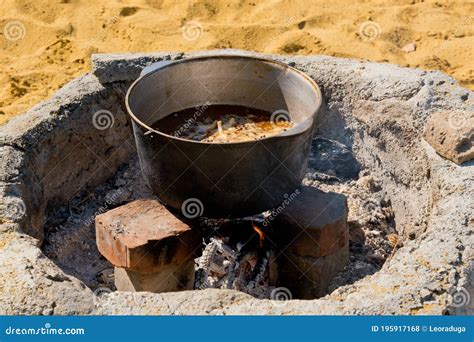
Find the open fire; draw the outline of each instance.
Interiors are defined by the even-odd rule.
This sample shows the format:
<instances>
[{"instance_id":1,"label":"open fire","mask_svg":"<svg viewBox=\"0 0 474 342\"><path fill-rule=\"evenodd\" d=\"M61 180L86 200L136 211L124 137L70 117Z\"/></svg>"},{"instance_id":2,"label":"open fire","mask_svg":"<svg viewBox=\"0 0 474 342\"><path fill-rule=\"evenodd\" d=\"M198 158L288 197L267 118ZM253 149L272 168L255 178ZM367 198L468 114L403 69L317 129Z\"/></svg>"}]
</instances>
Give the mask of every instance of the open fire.
<instances>
[{"instance_id":1,"label":"open fire","mask_svg":"<svg viewBox=\"0 0 474 342\"><path fill-rule=\"evenodd\" d=\"M276 263L273 257L274 253L265 233L259 227L257 222L253 220L243 220L238 223L232 223L237 225L239 234L232 234L233 229L228 236L221 235L220 228L216 229L216 234L206 242L201 256L196 259L195 289L216 288L225 288L238 290L259 298L270 298L271 292L275 288L276 276Z\"/></svg>"},{"instance_id":2,"label":"open fire","mask_svg":"<svg viewBox=\"0 0 474 342\"><path fill-rule=\"evenodd\" d=\"M294 298L305 299L317 298L325 295L333 278L346 264L349 258L349 249L347 223L347 208L344 196L323 192L303 186L299 195L273 216L262 214L240 219L215 219L200 217L194 220L184 220L155 199L143 199L134 201L109 211L96 217L96 232L98 249L106 259L115 266L114 279L116 288L120 291L138 291L163 292L186 290L229 289L241 291L258 298L274 298L273 291L282 288Z\"/></svg>"}]
</instances>

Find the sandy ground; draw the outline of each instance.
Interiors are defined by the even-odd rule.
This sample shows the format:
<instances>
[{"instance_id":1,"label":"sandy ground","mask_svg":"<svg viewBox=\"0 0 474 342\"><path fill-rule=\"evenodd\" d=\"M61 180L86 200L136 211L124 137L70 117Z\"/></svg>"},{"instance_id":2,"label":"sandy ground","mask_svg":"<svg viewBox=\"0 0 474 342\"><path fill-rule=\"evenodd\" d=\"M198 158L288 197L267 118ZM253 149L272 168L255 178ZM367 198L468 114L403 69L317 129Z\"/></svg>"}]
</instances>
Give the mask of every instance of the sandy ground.
<instances>
[{"instance_id":1,"label":"sandy ground","mask_svg":"<svg viewBox=\"0 0 474 342\"><path fill-rule=\"evenodd\" d=\"M219 48L235 48L289 54L322 54L346 57L353 57L443 71L451 75L466 87L474 89L474 1L430 1L410 0L388 1L312 1L246 0L224 1L111 0L107 1L79 0L2 0L0 10L0 124L24 111L50 95L68 81L90 69L90 53L103 52L183 51ZM416 51L406 52L402 48L410 49L409 43L415 43Z\"/></svg>"}]
</instances>

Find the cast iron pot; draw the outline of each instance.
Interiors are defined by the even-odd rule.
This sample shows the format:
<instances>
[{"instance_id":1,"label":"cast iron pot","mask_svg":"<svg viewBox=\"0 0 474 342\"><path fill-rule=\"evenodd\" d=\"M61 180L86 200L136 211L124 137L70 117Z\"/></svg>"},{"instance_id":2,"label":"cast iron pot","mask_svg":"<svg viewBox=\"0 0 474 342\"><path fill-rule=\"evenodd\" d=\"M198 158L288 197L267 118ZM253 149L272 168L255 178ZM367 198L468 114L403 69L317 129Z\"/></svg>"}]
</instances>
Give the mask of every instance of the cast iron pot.
<instances>
[{"instance_id":1,"label":"cast iron pot","mask_svg":"<svg viewBox=\"0 0 474 342\"><path fill-rule=\"evenodd\" d=\"M202 215L215 218L229 218L250 216L281 206L289 195L300 186L307 166L314 124L321 105L321 94L318 86L311 78L294 68L279 62L253 57L234 55L212 55L158 63L146 69L128 90L126 97L126 107L131 118L142 172L153 192L166 204L181 211L188 219ZM254 141L234 143L210 143L193 141L180 138L179 134L169 135L151 128L154 123L172 113L185 109L196 107L195 118L199 118L207 106L212 104L241 105L273 112L271 119L275 121L289 119L295 123L294 127L281 134Z\"/></svg>"}]
</instances>

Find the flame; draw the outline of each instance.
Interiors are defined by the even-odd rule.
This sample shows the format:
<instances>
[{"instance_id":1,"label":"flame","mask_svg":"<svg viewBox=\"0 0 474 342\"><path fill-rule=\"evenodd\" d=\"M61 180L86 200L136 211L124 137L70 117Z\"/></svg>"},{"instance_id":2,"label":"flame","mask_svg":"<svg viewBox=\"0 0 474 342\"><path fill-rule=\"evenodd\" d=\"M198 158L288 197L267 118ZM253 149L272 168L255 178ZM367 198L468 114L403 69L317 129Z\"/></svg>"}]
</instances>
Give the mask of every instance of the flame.
<instances>
[{"instance_id":1,"label":"flame","mask_svg":"<svg viewBox=\"0 0 474 342\"><path fill-rule=\"evenodd\" d=\"M259 236L259 245L262 249L265 238L265 235L263 231L253 222L252 221L252 226L253 228Z\"/></svg>"}]
</instances>

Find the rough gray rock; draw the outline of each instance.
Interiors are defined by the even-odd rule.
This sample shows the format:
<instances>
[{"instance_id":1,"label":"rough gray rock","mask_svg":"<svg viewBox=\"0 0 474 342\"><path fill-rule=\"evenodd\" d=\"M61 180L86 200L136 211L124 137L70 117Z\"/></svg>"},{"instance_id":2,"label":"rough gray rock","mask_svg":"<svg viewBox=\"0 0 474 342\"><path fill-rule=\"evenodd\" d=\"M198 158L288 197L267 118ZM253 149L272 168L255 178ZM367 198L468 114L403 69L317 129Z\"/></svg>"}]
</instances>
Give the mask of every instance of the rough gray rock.
<instances>
[{"instance_id":1,"label":"rough gray rock","mask_svg":"<svg viewBox=\"0 0 474 342\"><path fill-rule=\"evenodd\" d=\"M429 144L442 156L458 164L461 164L470 160L474 159L474 112L455 110L453 111L442 111L433 114L428 121L424 133L424 137Z\"/></svg>"},{"instance_id":2,"label":"rough gray rock","mask_svg":"<svg viewBox=\"0 0 474 342\"><path fill-rule=\"evenodd\" d=\"M1 274L0 279L0 315L49 315L53 314L60 315L73 315L91 312L94 306L94 299L92 291L76 278L66 275L36 247L34 239L23 234L9 232L3 234L0 243L1 248L0 259Z\"/></svg>"},{"instance_id":3,"label":"rough gray rock","mask_svg":"<svg viewBox=\"0 0 474 342\"><path fill-rule=\"evenodd\" d=\"M472 231L474 223L474 165L470 163L458 166L442 158L421 138L427 119L435 112L447 110L473 111L473 93L458 86L454 80L439 72L430 72L391 65L320 56L299 56L291 57L255 55L273 58L293 65L309 74L321 86L325 102L325 112L317 128L317 134L345 145L355 156L361 166L382 182L382 191L392 204L400 245L379 271L352 284L340 287L324 298L308 301L291 300L284 303L257 299L235 291L210 290L162 294L117 292L94 298L88 288L47 259L38 247L43 236L42 228L48 212L64 204L79 191L93 188L115 173L119 165L128 159L133 151L133 141L126 116L122 109L124 92L143 66L161 59L183 58L182 54L95 56L93 69L101 82L93 75L82 76L61 89L54 97L0 127L2 167L0 182L1 219L0 224L0 309L6 314L89 314L414 314L473 314L474 235ZM102 109L108 110L114 114L115 123L112 129L100 130L90 123L94 113ZM25 232L40 240L25 236Z\"/></svg>"},{"instance_id":4,"label":"rough gray rock","mask_svg":"<svg viewBox=\"0 0 474 342\"><path fill-rule=\"evenodd\" d=\"M99 81L104 84L122 81L133 81L138 78L143 68L154 63L165 60L171 60L170 54L166 53L154 53L152 54L123 54L119 55L99 54L94 54L91 56L92 64L92 71ZM172 57L174 59L179 59L183 54L178 54Z\"/></svg>"},{"instance_id":5,"label":"rough gray rock","mask_svg":"<svg viewBox=\"0 0 474 342\"><path fill-rule=\"evenodd\" d=\"M0 149L2 164L1 178L4 183L5 197L19 196L23 202L21 219L27 223L24 228L27 233L41 240L43 236L43 227L46 217L46 209L67 201L80 190L96 186L114 174L118 165L126 161L134 149L134 143L130 133L129 121L122 109L123 98L127 85L123 83L115 84L105 88L100 84L95 76L87 74L72 81L57 92L51 99L39 104L23 115L14 118L0 128ZM112 126L100 126L101 118L108 121L101 121Z\"/></svg>"}]
</instances>

